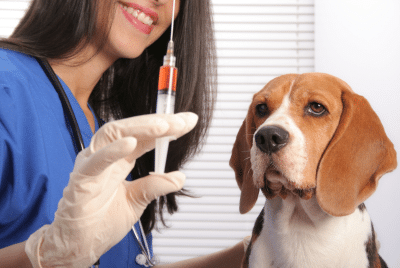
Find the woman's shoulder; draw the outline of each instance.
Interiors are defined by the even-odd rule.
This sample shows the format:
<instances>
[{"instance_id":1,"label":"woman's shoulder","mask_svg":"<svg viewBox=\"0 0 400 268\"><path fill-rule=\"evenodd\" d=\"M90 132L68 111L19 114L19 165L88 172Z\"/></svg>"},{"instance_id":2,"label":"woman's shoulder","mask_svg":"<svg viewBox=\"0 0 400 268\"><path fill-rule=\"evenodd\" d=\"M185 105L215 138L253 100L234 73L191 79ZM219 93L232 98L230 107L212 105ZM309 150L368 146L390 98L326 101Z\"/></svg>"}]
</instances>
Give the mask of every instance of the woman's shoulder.
<instances>
[{"instance_id":1,"label":"woman's shoulder","mask_svg":"<svg viewBox=\"0 0 400 268\"><path fill-rule=\"evenodd\" d=\"M44 90L51 85L48 81L42 69L36 59L29 55L20 52L2 48L0 48L0 104L9 101L17 102L28 99L30 99L34 96L32 94L41 96L45 94Z\"/></svg>"},{"instance_id":2,"label":"woman's shoulder","mask_svg":"<svg viewBox=\"0 0 400 268\"><path fill-rule=\"evenodd\" d=\"M46 104L44 100L42 100L45 95L44 89L52 84L46 82L50 85L45 84L46 77L41 68L34 57L25 54L20 52L0 48L0 121L2 121L3 127L11 129L17 127L18 122L22 122L27 115L34 113L38 105Z\"/></svg>"},{"instance_id":3,"label":"woman's shoulder","mask_svg":"<svg viewBox=\"0 0 400 268\"><path fill-rule=\"evenodd\" d=\"M39 66L35 58L29 55L20 52L2 48L0 48L0 84L10 80L16 79L20 80L24 80L24 78L28 77L38 71Z\"/></svg>"}]
</instances>

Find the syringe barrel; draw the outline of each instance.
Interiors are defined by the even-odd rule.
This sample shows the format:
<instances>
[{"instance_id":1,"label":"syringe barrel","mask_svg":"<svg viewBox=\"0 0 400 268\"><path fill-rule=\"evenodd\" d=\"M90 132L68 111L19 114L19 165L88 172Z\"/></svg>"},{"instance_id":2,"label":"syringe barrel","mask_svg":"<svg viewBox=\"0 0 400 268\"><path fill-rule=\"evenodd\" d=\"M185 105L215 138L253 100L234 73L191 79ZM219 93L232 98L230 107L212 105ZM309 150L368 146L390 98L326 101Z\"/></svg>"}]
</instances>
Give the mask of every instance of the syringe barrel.
<instances>
[{"instance_id":1,"label":"syringe barrel","mask_svg":"<svg viewBox=\"0 0 400 268\"><path fill-rule=\"evenodd\" d=\"M174 91L170 94L168 94L168 91L163 91L159 90L158 92L157 101L156 113L159 114L172 114L174 113L175 99L175 91Z\"/></svg>"},{"instance_id":2,"label":"syringe barrel","mask_svg":"<svg viewBox=\"0 0 400 268\"><path fill-rule=\"evenodd\" d=\"M172 70L172 85L171 89L175 92L176 91L177 79L177 68L175 67L167 66L163 65L165 66L161 66L159 74L158 90L168 90L169 88L170 78L171 68Z\"/></svg>"},{"instance_id":3,"label":"syringe barrel","mask_svg":"<svg viewBox=\"0 0 400 268\"><path fill-rule=\"evenodd\" d=\"M156 114L174 114L175 99L177 78L177 68L170 66L161 66L160 71L158 89L157 101ZM165 137L156 139L155 154L155 172L160 174L164 173L169 144L169 137Z\"/></svg>"},{"instance_id":4,"label":"syringe barrel","mask_svg":"<svg viewBox=\"0 0 400 268\"><path fill-rule=\"evenodd\" d=\"M175 67L167 66L162 66L160 69L157 102L157 106L156 113L161 114L173 114L174 112L175 99L177 79L177 70ZM172 77L170 76L172 71Z\"/></svg>"}]
</instances>

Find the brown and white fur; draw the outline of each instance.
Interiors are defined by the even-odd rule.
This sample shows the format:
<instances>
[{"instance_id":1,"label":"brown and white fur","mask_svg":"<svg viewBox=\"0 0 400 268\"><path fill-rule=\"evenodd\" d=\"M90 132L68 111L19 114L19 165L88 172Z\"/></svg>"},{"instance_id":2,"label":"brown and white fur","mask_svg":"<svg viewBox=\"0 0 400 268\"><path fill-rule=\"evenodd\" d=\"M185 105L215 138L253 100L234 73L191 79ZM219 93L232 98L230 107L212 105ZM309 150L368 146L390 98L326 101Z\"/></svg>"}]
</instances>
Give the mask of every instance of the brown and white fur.
<instances>
[{"instance_id":1,"label":"brown and white fur","mask_svg":"<svg viewBox=\"0 0 400 268\"><path fill-rule=\"evenodd\" d=\"M255 94L247 115L239 131L232 152L230 163L235 172L237 182L241 190L240 213L246 213L255 205L260 188L266 197L266 203L255 224L251 240L241 267L261 268L266 267L293 268L364 267L387 267L378 253L376 238L372 223L363 203L376 189L378 182L382 175L395 169L397 165L396 154L393 145L387 137L379 119L365 98L354 93L345 82L333 76L319 73L309 73L300 75L292 74L281 76L272 80L259 92Z\"/></svg>"}]
</instances>

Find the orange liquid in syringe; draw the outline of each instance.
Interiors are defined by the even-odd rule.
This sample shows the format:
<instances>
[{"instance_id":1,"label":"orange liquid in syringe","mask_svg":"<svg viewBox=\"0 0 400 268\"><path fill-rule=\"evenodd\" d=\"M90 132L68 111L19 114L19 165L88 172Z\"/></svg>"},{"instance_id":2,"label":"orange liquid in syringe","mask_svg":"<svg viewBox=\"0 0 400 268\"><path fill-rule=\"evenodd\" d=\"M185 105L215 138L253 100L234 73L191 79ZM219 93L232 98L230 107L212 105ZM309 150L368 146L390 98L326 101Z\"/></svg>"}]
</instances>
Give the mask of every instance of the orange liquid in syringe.
<instances>
[{"instance_id":1,"label":"orange liquid in syringe","mask_svg":"<svg viewBox=\"0 0 400 268\"><path fill-rule=\"evenodd\" d=\"M159 77L158 90L164 90L168 91L169 87L170 79L170 74L171 68L173 71L172 86L172 90L175 94L177 82L177 68L169 66L162 66L160 69Z\"/></svg>"}]
</instances>

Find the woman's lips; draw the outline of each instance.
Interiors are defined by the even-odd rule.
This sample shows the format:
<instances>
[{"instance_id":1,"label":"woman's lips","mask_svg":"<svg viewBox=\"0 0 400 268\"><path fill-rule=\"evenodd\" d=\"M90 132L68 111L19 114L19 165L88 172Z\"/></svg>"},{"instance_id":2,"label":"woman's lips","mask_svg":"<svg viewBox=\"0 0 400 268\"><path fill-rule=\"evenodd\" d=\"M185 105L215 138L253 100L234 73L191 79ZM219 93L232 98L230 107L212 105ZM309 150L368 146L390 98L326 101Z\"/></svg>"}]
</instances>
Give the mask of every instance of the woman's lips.
<instances>
[{"instance_id":1,"label":"woman's lips","mask_svg":"<svg viewBox=\"0 0 400 268\"><path fill-rule=\"evenodd\" d=\"M158 17L157 13L153 11L133 3L126 3L125 7L125 9L123 5L119 5L121 9L122 12L127 20L137 29L141 32L145 34L150 34L154 27L154 25L157 21ZM144 14L148 17L150 17L153 22L153 24L151 25L146 24L141 21L133 15L129 13L126 9L126 7L130 7L134 9L134 10L138 10L139 12Z\"/></svg>"}]
</instances>

